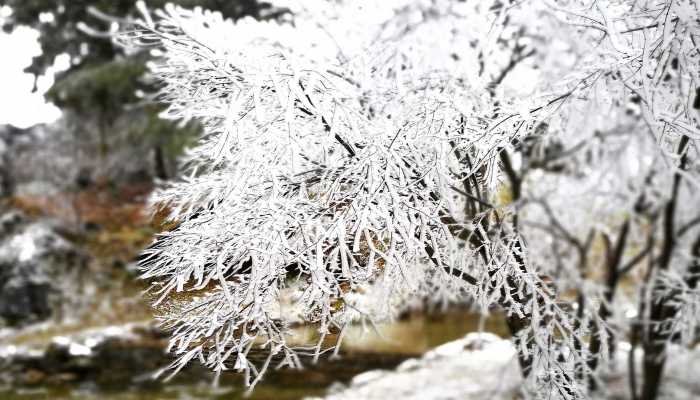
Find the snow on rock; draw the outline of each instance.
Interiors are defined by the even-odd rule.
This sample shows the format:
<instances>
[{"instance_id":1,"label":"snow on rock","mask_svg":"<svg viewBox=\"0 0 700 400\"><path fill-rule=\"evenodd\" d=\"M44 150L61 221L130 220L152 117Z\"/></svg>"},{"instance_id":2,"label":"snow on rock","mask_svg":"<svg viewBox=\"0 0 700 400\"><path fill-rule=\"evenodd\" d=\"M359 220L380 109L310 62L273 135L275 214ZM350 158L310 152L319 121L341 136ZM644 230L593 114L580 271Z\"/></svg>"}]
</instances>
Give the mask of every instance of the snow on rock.
<instances>
[{"instance_id":1,"label":"snow on rock","mask_svg":"<svg viewBox=\"0 0 700 400\"><path fill-rule=\"evenodd\" d=\"M18 327L46 320L78 301L77 296L78 291L74 288L77 277L84 269L88 258L55 231L49 223L31 221L19 212L11 211L0 215L0 328L5 326Z\"/></svg>"},{"instance_id":2,"label":"snow on rock","mask_svg":"<svg viewBox=\"0 0 700 400\"><path fill-rule=\"evenodd\" d=\"M154 373L171 361L165 350L167 339L161 330L151 324L128 324L94 328L59 336L52 337L49 343L40 342L29 344L4 344L0 336L0 388L4 385L20 387L27 385L48 384L71 382L128 382L154 379Z\"/></svg>"},{"instance_id":3,"label":"snow on rock","mask_svg":"<svg viewBox=\"0 0 700 400\"><path fill-rule=\"evenodd\" d=\"M385 399L394 398L423 400L454 399L484 400L511 399L521 384L516 352L511 342L489 333L470 333L463 338L437 347L420 358L406 360L393 371L369 371L355 377L348 386L334 385L325 400L364 399Z\"/></svg>"}]
</instances>

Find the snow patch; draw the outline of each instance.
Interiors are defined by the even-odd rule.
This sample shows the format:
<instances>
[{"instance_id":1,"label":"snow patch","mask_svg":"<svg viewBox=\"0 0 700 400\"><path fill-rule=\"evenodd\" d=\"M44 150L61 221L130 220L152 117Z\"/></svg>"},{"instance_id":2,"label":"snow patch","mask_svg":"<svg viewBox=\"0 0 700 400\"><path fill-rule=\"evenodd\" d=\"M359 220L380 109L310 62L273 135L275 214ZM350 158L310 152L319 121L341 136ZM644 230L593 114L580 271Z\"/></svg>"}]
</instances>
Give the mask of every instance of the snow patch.
<instances>
[{"instance_id":1,"label":"snow patch","mask_svg":"<svg viewBox=\"0 0 700 400\"><path fill-rule=\"evenodd\" d=\"M393 371L369 371L355 377L344 390L334 386L325 400L376 399L398 398L420 400L455 399L510 399L522 384L515 349L511 342L489 333L472 333L460 339L437 347L420 358L407 360Z\"/></svg>"}]
</instances>

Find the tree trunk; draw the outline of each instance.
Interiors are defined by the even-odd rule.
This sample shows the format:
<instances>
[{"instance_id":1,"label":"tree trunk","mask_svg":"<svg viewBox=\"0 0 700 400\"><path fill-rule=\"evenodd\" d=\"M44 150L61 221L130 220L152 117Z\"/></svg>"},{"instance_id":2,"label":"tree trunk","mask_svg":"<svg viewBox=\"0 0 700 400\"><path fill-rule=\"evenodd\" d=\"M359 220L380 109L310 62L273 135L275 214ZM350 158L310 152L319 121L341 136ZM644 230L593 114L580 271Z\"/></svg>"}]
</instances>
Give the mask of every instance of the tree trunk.
<instances>
[{"instance_id":1,"label":"tree trunk","mask_svg":"<svg viewBox=\"0 0 700 400\"><path fill-rule=\"evenodd\" d=\"M644 347L645 353L643 363L643 384L641 396L640 400L653 400L657 399L666 359L665 352L665 343L660 343L646 343ZM651 335L652 337L657 335Z\"/></svg>"},{"instance_id":2,"label":"tree trunk","mask_svg":"<svg viewBox=\"0 0 700 400\"><path fill-rule=\"evenodd\" d=\"M161 145L155 145L154 148L154 162L155 174L158 179L162 180L166 180L169 178L164 154Z\"/></svg>"},{"instance_id":3,"label":"tree trunk","mask_svg":"<svg viewBox=\"0 0 700 400\"><path fill-rule=\"evenodd\" d=\"M669 334L661 326L665 320L674 316L677 310L669 304L667 296L659 297L658 293L664 289L658 278L652 287L650 310L648 326L643 345L644 350L643 369L644 382L642 387L641 400L656 400L658 395L666 359L666 343L670 339ZM686 150L689 140L688 136L682 136L677 153L681 157L678 169L674 175L670 198L664 208L663 215L663 239L660 256L656 265L656 272L664 272L669 269L675 248L677 244L675 217L677 204L682 176L679 171L686 170L688 160Z\"/></svg>"},{"instance_id":4,"label":"tree trunk","mask_svg":"<svg viewBox=\"0 0 700 400\"><path fill-rule=\"evenodd\" d=\"M514 314L506 317L506 322L512 337L517 337L521 331L530 325L531 319L526 316L523 319ZM518 360L521 370L522 375L525 379L529 376L532 370L533 358L526 355L519 351L518 354Z\"/></svg>"}]
</instances>

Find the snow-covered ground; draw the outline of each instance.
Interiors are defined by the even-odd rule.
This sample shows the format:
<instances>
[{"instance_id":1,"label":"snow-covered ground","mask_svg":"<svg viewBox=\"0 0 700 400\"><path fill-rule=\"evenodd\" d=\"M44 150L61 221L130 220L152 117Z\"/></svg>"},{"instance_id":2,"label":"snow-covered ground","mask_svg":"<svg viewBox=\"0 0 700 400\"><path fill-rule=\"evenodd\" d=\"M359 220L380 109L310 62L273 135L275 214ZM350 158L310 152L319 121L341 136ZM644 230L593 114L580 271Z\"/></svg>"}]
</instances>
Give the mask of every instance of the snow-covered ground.
<instances>
[{"instance_id":1,"label":"snow-covered ground","mask_svg":"<svg viewBox=\"0 0 700 400\"><path fill-rule=\"evenodd\" d=\"M668 349L668 355L664 378L660 389L659 400L695 400L700 399L700 346L696 345L693 349L684 348L673 343ZM628 360L630 348L629 342L621 342L616 355L615 363L605 377L606 386L602 392L594 396L595 400L616 399L630 399ZM642 382L641 371L642 353L641 349L637 349L635 353L637 380L639 386Z\"/></svg>"}]
</instances>

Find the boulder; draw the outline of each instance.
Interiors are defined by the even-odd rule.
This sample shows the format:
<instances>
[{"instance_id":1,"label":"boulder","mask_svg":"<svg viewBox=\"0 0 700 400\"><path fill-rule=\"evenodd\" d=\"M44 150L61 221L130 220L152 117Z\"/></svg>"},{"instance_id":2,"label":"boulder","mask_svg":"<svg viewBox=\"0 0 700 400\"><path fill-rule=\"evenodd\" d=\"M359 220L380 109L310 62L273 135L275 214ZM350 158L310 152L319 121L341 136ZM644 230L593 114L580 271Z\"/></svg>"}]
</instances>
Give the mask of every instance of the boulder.
<instances>
[{"instance_id":1,"label":"boulder","mask_svg":"<svg viewBox=\"0 0 700 400\"><path fill-rule=\"evenodd\" d=\"M420 358L406 360L393 371L377 370L365 372L353 378L349 385L337 384L331 387L325 400L378 399L394 398L423 400L474 399L472 400L510 399L515 398L522 383L516 351L511 342L489 333L470 333L463 338L440 346L428 352Z\"/></svg>"},{"instance_id":2,"label":"boulder","mask_svg":"<svg viewBox=\"0 0 700 400\"><path fill-rule=\"evenodd\" d=\"M5 186L11 187L13 196L50 196L58 192L66 192L85 189L99 182L109 182L119 184L151 182L152 178L153 164L150 147L134 139L130 133L133 124L139 122L132 119L116 121L106 134L107 143L102 143L101 136L96 133L99 127L66 111L63 117L51 124L41 124L24 129L0 124L0 186L4 170L8 182Z\"/></svg>"},{"instance_id":3,"label":"boulder","mask_svg":"<svg viewBox=\"0 0 700 400\"><path fill-rule=\"evenodd\" d=\"M6 326L17 327L59 316L79 300L77 287L80 275L85 271L88 258L62 237L50 223L43 221L31 221L21 213L13 211L0 215L0 327Z\"/></svg>"},{"instance_id":4,"label":"boulder","mask_svg":"<svg viewBox=\"0 0 700 400\"><path fill-rule=\"evenodd\" d=\"M0 345L0 389L3 384L18 388L35 385L64 385L70 383L82 384L93 383L103 386L123 387L127 385L157 385L154 374L172 362L171 356L165 351L168 341L167 336L159 329L151 324L127 324L95 328L60 336L54 336L44 348L30 347L23 345ZM189 377L199 380L211 380L211 372L194 363L186 369Z\"/></svg>"},{"instance_id":5,"label":"boulder","mask_svg":"<svg viewBox=\"0 0 700 400\"><path fill-rule=\"evenodd\" d=\"M9 125L0 125L0 198L8 196L12 193L12 181L10 159L12 147L14 140L17 135L18 129L15 128Z\"/></svg>"}]
</instances>

